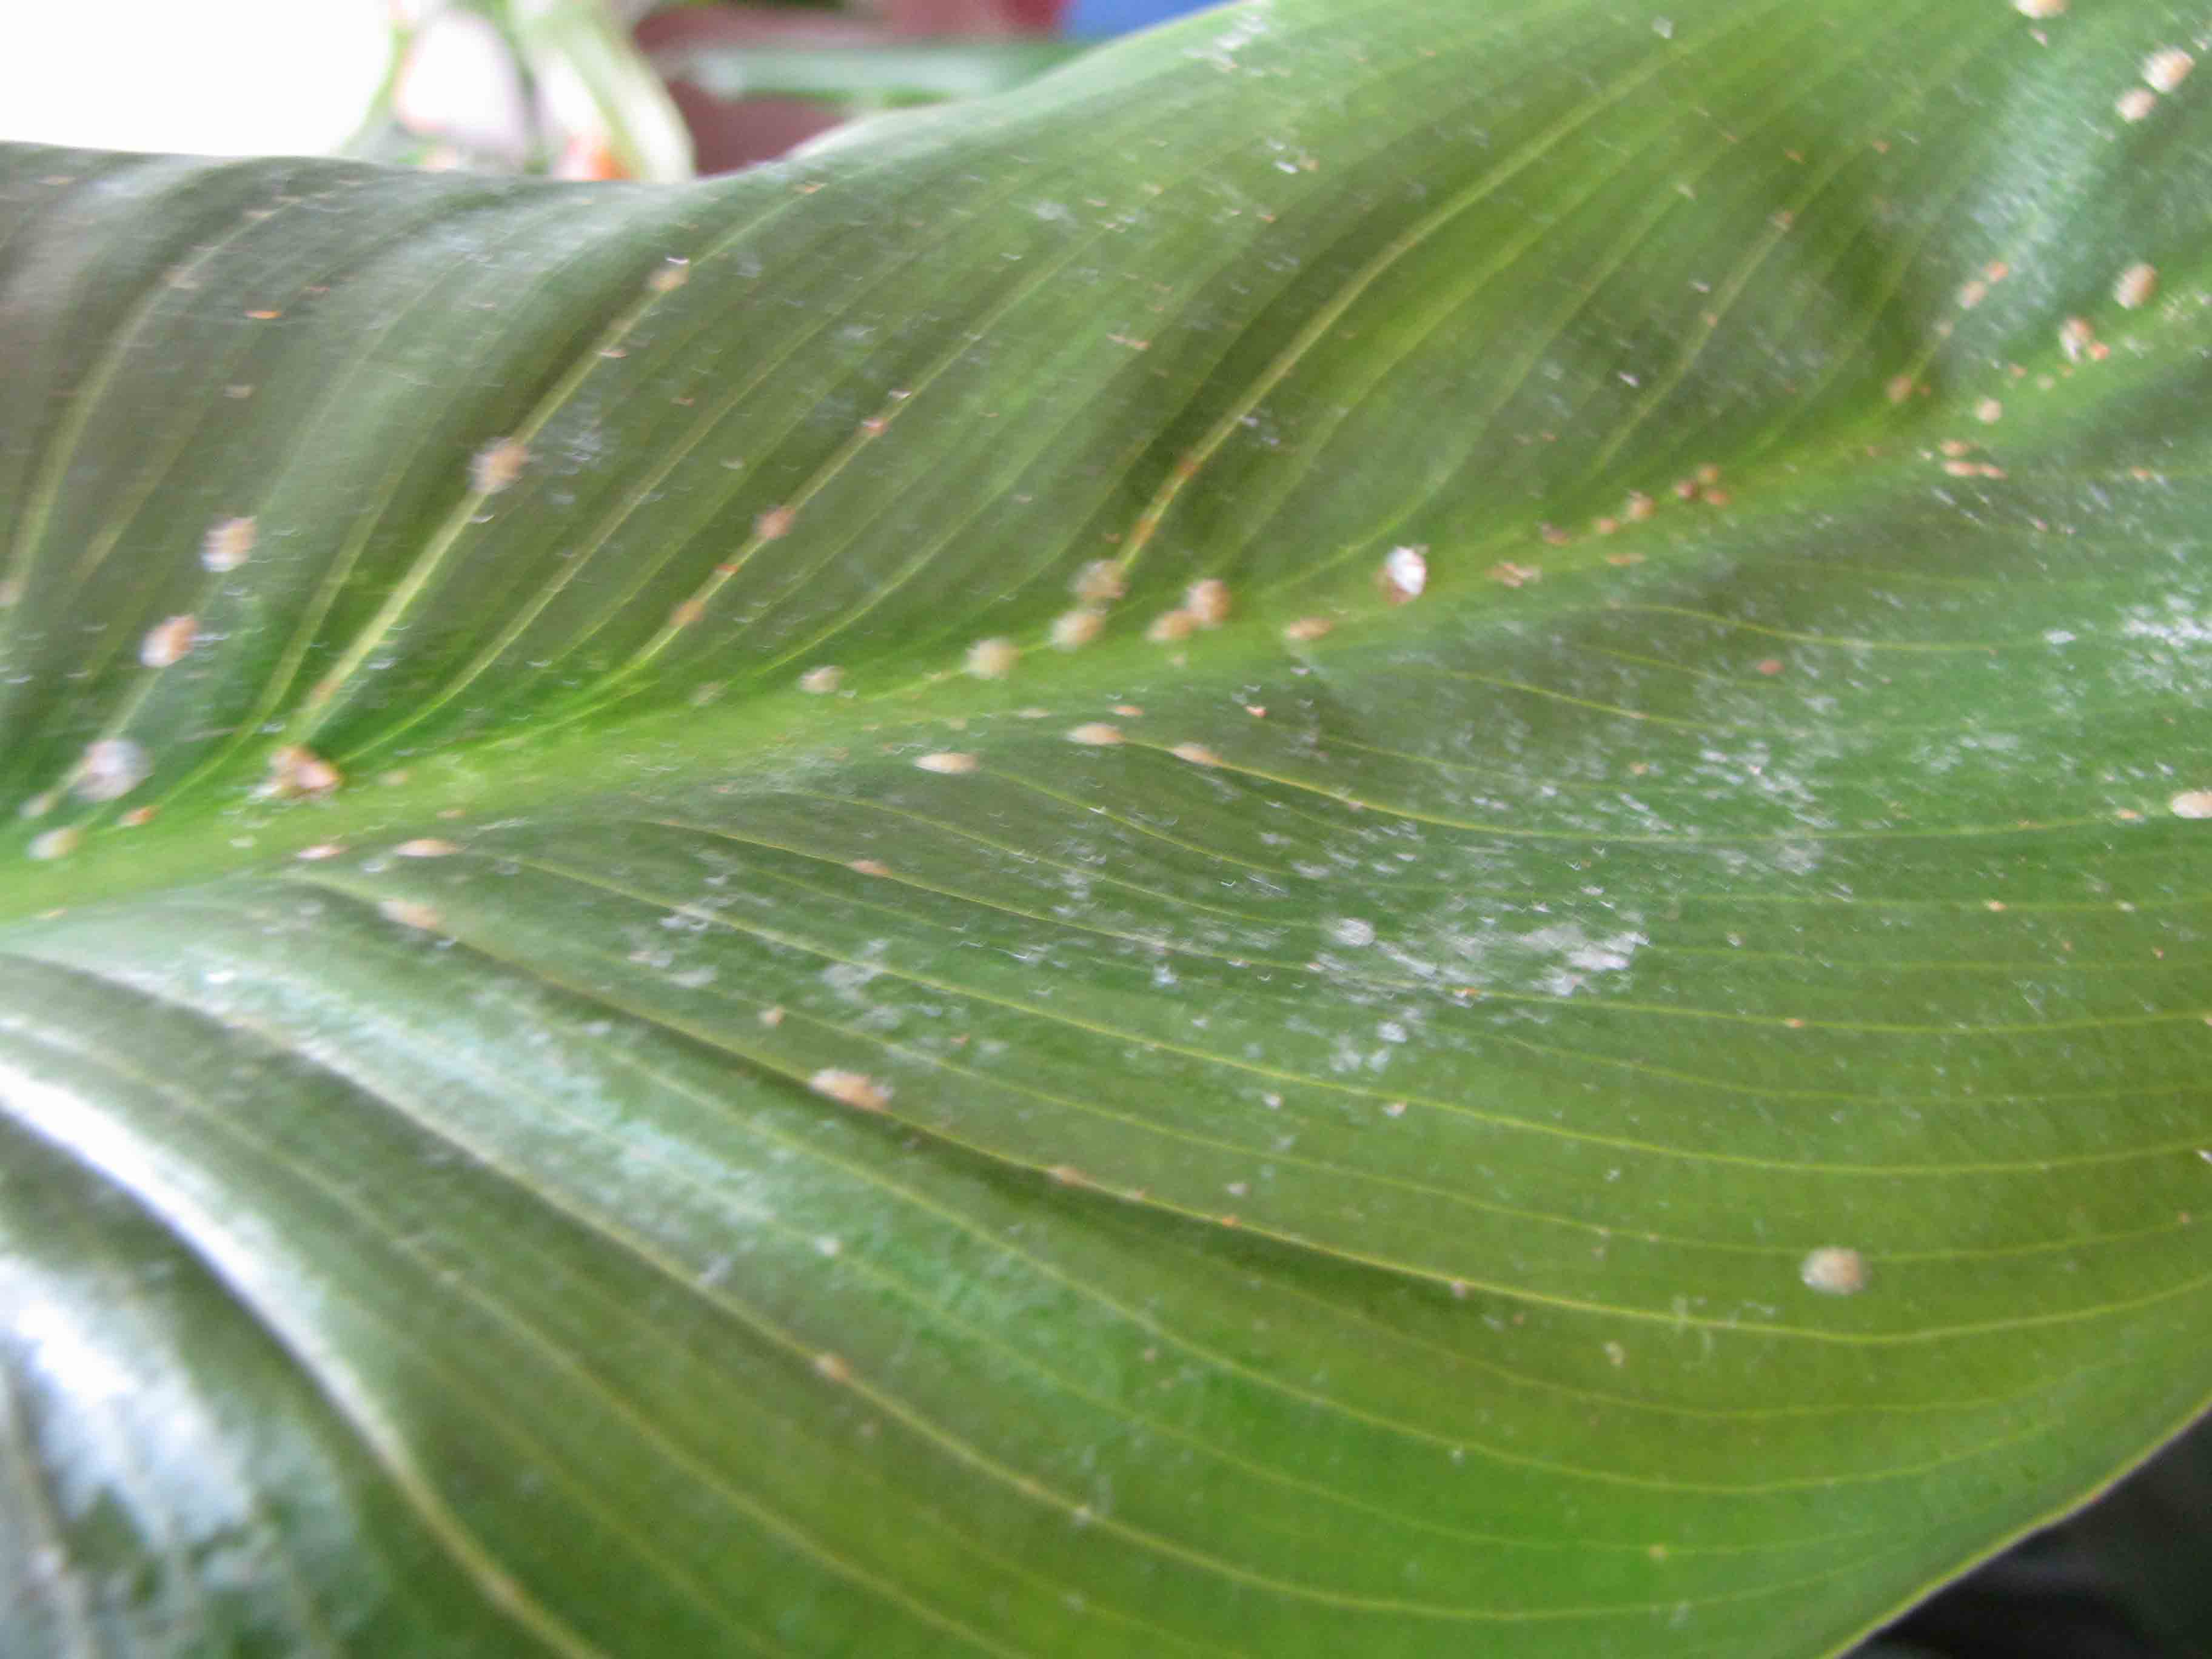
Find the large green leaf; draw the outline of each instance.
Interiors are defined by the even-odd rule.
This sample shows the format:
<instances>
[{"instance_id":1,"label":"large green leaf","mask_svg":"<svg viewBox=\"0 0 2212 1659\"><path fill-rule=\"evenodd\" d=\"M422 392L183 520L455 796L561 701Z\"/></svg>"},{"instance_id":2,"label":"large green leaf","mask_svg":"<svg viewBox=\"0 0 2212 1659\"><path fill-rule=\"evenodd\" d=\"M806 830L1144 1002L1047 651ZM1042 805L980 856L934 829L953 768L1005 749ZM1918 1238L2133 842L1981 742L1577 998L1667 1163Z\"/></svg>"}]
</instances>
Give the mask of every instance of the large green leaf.
<instances>
[{"instance_id":1,"label":"large green leaf","mask_svg":"<svg viewBox=\"0 0 2212 1659\"><path fill-rule=\"evenodd\" d=\"M2176 80L2181 9L2106 0L2038 20L1998 1L1276 0L1199 17L1000 99L882 127L791 165L694 187L576 188L276 161L226 166L14 149L0 159L0 1071L11 1652L1818 1654L2113 1476L2204 1402L2212 1267L2208 686L2207 77ZM1198 578L1226 583L1226 623L1151 640ZM964 672L989 639L1020 651L1003 679ZM1129 591L1068 624L1076 580Z\"/></svg>"}]
</instances>

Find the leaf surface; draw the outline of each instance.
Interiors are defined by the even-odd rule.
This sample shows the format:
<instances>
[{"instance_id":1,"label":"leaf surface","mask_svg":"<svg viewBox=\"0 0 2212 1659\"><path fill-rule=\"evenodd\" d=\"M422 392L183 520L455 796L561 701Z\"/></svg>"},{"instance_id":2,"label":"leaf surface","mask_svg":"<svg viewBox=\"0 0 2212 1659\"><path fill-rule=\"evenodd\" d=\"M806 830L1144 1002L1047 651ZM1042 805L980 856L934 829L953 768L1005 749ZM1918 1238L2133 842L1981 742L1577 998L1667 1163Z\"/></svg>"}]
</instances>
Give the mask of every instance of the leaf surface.
<instances>
[{"instance_id":1,"label":"leaf surface","mask_svg":"<svg viewBox=\"0 0 2212 1659\"><path fill-rule=\"evenodd\" d=\"M1208 13L996 100L882 124L785 166L687 187L571 187L285 161L219 165L10 149L0 163L0 1492L31 1652L1816 1655L2110 1479L2203 1405L2211 1276L2207 683L2204 88L2152 53L2195 46L2179 12L2142 0L2035 21L1995 0L1681 0L1663 17L1591 0L1279 0Z\"/></svg>"}]
</instances>

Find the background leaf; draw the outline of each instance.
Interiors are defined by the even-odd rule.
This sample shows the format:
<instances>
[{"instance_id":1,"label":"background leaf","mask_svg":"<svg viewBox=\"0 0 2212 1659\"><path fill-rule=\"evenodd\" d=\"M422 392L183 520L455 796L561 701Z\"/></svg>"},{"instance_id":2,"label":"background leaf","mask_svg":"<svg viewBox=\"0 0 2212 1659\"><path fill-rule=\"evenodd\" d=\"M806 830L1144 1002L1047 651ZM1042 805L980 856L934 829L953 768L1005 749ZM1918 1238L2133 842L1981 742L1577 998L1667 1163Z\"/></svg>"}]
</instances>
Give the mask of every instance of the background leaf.
<instances>
[{"instance_id":1,"label":"background leaf","mask_svg":"<svg viewBox=\"0 0 2212 1659\"><path fill-rule=\"evenodd\" d=\"M289 161L225 166L12 149L0 166L0 732L9 872L0 889L8 1554L33 1650L1817 1654L2111 1478L2203 1405L2208 1297L2204 747L2204 132L2179 13L2142 3L2037 20L1996 3L1460 4L1280 0L1194 18L998 100L900 121L791 165L687 188L579 188Z\"/></svg>"}]
</instances>

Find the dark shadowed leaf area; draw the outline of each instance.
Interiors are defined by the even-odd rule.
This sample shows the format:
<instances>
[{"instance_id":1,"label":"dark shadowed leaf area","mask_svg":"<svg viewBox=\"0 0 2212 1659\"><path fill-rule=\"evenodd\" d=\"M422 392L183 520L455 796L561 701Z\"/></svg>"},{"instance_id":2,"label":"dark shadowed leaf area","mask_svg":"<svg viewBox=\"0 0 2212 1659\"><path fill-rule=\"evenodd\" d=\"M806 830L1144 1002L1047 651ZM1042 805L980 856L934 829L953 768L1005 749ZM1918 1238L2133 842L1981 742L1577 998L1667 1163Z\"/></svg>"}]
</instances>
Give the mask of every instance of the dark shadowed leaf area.
<instances>
[{"instance_id":1,"label":"dark shadowed leaf area","mask_svg":"<svg viewBox=\"0 0 2212 1659\"><path fill-rule=\"evenodd\" d=\"M565 186L291 160L221 164L11 148L0 166L0 1516L12 1655L1820 1656L2102 1487L2199 1411L2212 1314L2212 619L2210 73L2188 78L2193 8L1991 0L1276 0L1204 14L994 100L890 121L779 167L691 187Z\"/></svg>"}]
</instances>

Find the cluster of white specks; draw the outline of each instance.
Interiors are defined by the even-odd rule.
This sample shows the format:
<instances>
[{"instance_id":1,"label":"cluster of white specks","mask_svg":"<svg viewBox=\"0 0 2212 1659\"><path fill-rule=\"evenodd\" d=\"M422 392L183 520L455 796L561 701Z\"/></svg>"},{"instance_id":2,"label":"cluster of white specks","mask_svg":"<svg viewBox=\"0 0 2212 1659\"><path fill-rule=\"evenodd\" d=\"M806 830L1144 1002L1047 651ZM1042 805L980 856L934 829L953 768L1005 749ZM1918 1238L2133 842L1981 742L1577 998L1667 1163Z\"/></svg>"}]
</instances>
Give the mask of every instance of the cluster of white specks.
<instances>
[{"instance_id":1,"label":"cluster of white specks","mask_svg":"<svg viewBox=\"0 0 2212 1659\"><path fill-rule=\"evenodd\" d=\"M2132 124L2143 120L2154 112L2158 100L2157 93L2147 88L2136 87L2124 92L2116 100L2115 110L2123 121Z\"/></svg>"},{"instance_id":2,"label":"cluster of white specks","mask_svg":"<svg viewBox=\"0 0 2212 1659\"><path fill-rule=\"evenodd\" d=\"M757 515L755 525L755 534L763 541L779 539L788 532L796 519L796 509L787 506L777 506Z\"/></svg>"},{"instance_id":3,"label":"cluster of white specks","mask_svg":"<svg viewBox=\"0 0 2212 1659\"><path fill-rule=\"evenodd\" d=\"M1391 604L1405 604L1422 595L1427 584L1429 574L1425 546L1402 545L1393 548L1384 557L1377 574L1377 581L1385 599Z\"/></svg>"},{"instance_id":4,"label":"cluster of white specks","mask_svg":"<svg viewBox=\"0 0 2212 1659\"><path fill-rule=\"evenodd\" d=\"M1194 743L1182 743L1174 746L1170 752L1176 757L1192 764L1206 767L1218 767L1223 763L1219 755L1206 746Z\"/></svg>"},{"instance_id":5,"label":"cluster of white specks","mask_svg":"<svg viewBox=\"0 0 2212 1659\"><path fill-rule=\"evenodd\" d=\"M2212 819L2212 789L2198 789L2179 793L2168 803L2169 811L2176 817L2190 819Z\"/></svg>"},{"instance_id":6,"label":"cluster of white specks","mask_svg":"<svg viewBox=\"0 0 2212 1659\"><path fill-rule=\"evenodd\" d=\"M252 517L232 517L217 521L204 533L201 546L201 562L207 570L225 573L243 565L250 556L257 538L257 520Z\"/></svg>"},{"instance_id":7,"label":"cluster of white specks","mask_svg":"<svg viewBox=\"0 0 2212 1659\"><path fill-rule=\"evenodd\" d=\"M821 696L833 694L840 689L843 681L843 671L838 666L824 665L810 668L800 675L798 684L799 690L805 694Z\"/></svg>"},{"instance_id":8,"label":"cluster of white specks","mask_svg":"<svg viewBox=\"0 0 2212 1659\"><path fill-rule=\"evenodd\" d=\"M428 859L448 856L459 853L462 849L459 845L449 840L437 837L417 837L398 844L392 849L396 856L412 859Z\"/></svg>"},{"instance_id":9,"label":"cluster of white specks","mask_svg":"<svg viewBox=\"0 0 2212 1659\"><path fill-rule=\"evenodd\" d=\"M1298 619L1286 625L1283 630L1284 638L1293 642L1309 642L1323 637L1333 630L1334 623L1328 618L1310 617Z\"/></svg>"},{"instance_id":10,"label":"cluster of white specks","mask_svg":"<svg viewBox=\"0 0 2212 1659\"><path fill-rule=\"evenodd\" d=\"M977 770L980 763L977 757L971 753L955 751L943 751L922 755L913 763L920 769L941 775L957 775L970 774Z\"/></svg>"},{"instance_id":11,"label":"cluster of white specks","mask_svg":"<svg viewBox=\"0 0 2212 1659\"><path fill-rule=\"evenodd\" d=\"M966 654L964 667L967 673L979 679L994 680L1004 678L1011 673L1018 661L1019 650L1012 641L1001 636L976 641L971 644Z\"/></svg>"},{"instance_id":12,"label":"cluster of white specks","mask_svg":"<svg viewBox=\"0 0 2212 1659\"><path fill-rule=\"evenodd\" d=\"M2014 9L2023 16L2035 20L2045 20L2062 15L2067 9L2068 0L2013 0Z\"/></svg>"},{"instance_id":13,"label":"cluster of white specks","mask_svg":"<svg viewBox=\"0 0 2212 1659\"><path fill-rule=\"evenodd\" d=\"M127 738L118 738L98 740L87 748L71 777L71 787L81 799L95 803L116 800L138 786L151 771L151 761L143 746Z\"/></svg>"},{"instance_id":14,"label":"cluster of white specks","mask_svg":"<svg viewBox=\"0 0 2212 1659\"><path fill-rule=\"evenodd\" d=\"M1076 651L1095 641L1104 628L1106 612L1095 606L1083 605L1064 613L1053 623L1050 633L1053 646L1063 651Z\"/></svg>"},{"instance_id":15,"label":"cluster of white specks","mask_svg":"<svg viewBox=\"0 0 2212 1659\"><path fill-rule=\"evenodd\" d=\"M382 900L378 906L380 914L388 920L411 929L426 932L440 931L443 925L442 917L433 906L416 901L394 897Z\"/></svg>"},{"instance_id":16,"label":"cluster of white specks","mask_svg":"<svg viewBox=\"0 0 2212 1659\"><path fill-rule=\"evenodd\" d=\"M847 1105L866 1111L880 1112L887 1109L891 1096L890 1089L866 1074L843 1069L826 1067L817 1071L809 1080L809 1086L817 1092Z\"/></svg>"},{"instance_id":17,"label":"cluster of white specks","mask_svg":"<svg viewBox=\"0 0 2212 1659\"><path fill-rule=\"evenodd\" d=\"M832 1383L842 1384L850 1382L852 1373L848 1363L841 1357L832 1352L824 1352L815 1355L812 1364L816 1373Z\"/></svg>"},{"instance_id":18,"label":"cluster of white specks","mask_svg":"<svg viewBox=\"0 0 2212 1659\"><path fill-rule=\"evenodd\" d=\"M285 799L325 794L337 788L344 780L337 768L301 744L283 744L270 754L269 775L257 792L265 797Z\"/></svg>"},{"instance_id":19,"label":"cluster of white specks","mask_svg":"<svg viewBox=\"0 0 2212 1659\"><path fill-rule=\"evenodd\" d=\"M2147 303L2155 292L2158 277L2156 269L2148 263L2138 262L2126 268L2116 280L2112 289L2114 300L2124 309L2136 309Z\"/></svg>"},{"instance_id":20,"label":"cluster of white specks","mask_svg":"<svg viewBox=\"0 0 2212 1659\"><path fill-rule=\"evenodd\" d=\"M165 668L177 663L190 651L197 635L197 619L191 615L172 616L149 630L141 643L139 654L142 664L149 668Z\"/></svg>"},{"instance_id":21,"label":"cluster of white specks","mask_svg":"<svg viewBox=\"0 0 2212 1659\"><path fill-rule=\"evenodd\" d=\"M2076 316L2068 318L2061 325L2059 336L2062 350L2069 362L2080 362L2085 356L2100 360L2109 350L2096 341L2094 328L2086 319Z\"/></svg>"},{"instance_id":22,"label":"cluster of white specks","mask_svg":"<svg viewBox=\"0 0 2212 1659\"><path fill-rule=\"evenodd\" d=\"M477 453L469 463L471 489L479 495L496 495L512 486L520 477L531 457L526 445L516 437L499 439Z\"/></svg>"},{"instance_id":23,"label":"cluster of white specks","mask_svg":"<svg viewBox=\"0 0 2212 1659\"><path fill-rule=\"evenodd\" d=\"M1068 740L1081 744L1094 746L1110 746L1122 744L1125 736L1118 726L1104 722L1090 722L1073 728L1066 733Z\"/></svg>"},{"instance_id":24,"label":"cluster of white specks","mask_svg":"<svg viewBox=\"0 0 2212 1659\"><path fill-rule=\"evenodd\" d=\"M1814 1249L1806 1255L1800 1266L1800 1278L1808 1287L1825 1294L1841 1296L1854 1294L1866 1288L1869 1269L1863 1255L1856 1249L1830 1247Z\"/></svg>"},{"instance_id":25,"label":"cluster of white specks","mask_svg":"<svg viewBox=\"0 0 2212 1659\"><path fill-rule=\"evenodd\" d=\"M301 861L319 861L340 856L349 850L345 844L332 842L324 842L311 845L300 850L295 856Z\"/></svg>"},{"instance_id":26,"label":"cluster of white specks","mask_svg":"<svg viewBox=\"0 0 2212 1659\"><path fill-rule=\"evenodd\" d=\"M874 859L862 858L848 861L848 867L855 872L875 878L885 878L890 876L891 872L888 866Z\"/></svg>"},{"instance_id":27,"label":"cluster of white specks","mask_svg":"<svg viewBox=\"0 0 2212 1659\"><path fill-rule=\"evenodd\" d=\"M1329 934L1337 944L1353 948L1362 948L1373 945L1376 936L1373 923L1364 919L1348 917L1337 919L1329 924Z\"/></svg>"},{"instance_id":28,"label":"cluster of white specks","mask_svg":"<svg viewBox=\"0 0 2212 1659\"><path fill-rule=\"evenodd\" d=\"M2002 418L2003 412L2003 404L1996 398L1989 397L1980 400L1976 406L1974 412L1977 419L1985 424L1994 424Z\"/></svg>"},{"instance_id":29,"label":"cluster of white specks","mask_svg":"<svg viewBox=\"0 0 2212 1659\"><path fill-rule=\"evenodd\" d=\"M2153 53L2145 62L2142 70L2142 79L2149 88L2160 94L2170 94L2175 91L2193 68L2193 58L2188 52L2177 48L2166 48Z\"/></svg>"},{"instance_id":30,"label":"cluster of white specks","mask_svg":"<svg viewBox=\"0 0 2212 1659\"><path fill-rule=\"evenodd\" d=\"M689 280L689 261L681 258L671 258L648 276L647 286L651 292L657 294L669 294L683 287Z\"/></svg>"},{"instance_id":31,"label":"cluster of white specks","mask_svg":"<svg viewBox=\"0 0 2212 1659\"><path fill-rule=\"evenodd\" d=\"M28 857L39 860L51 860L64 858L76 851L83 842L82 830L71 826L47 831L34 838L27 848Z\"/></svg>"}]
</instances>

